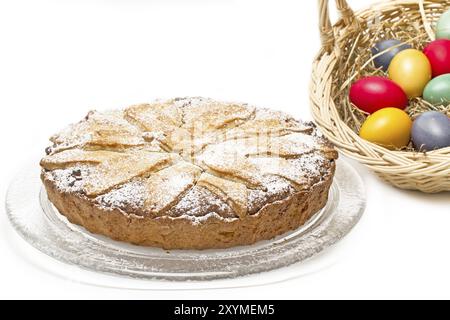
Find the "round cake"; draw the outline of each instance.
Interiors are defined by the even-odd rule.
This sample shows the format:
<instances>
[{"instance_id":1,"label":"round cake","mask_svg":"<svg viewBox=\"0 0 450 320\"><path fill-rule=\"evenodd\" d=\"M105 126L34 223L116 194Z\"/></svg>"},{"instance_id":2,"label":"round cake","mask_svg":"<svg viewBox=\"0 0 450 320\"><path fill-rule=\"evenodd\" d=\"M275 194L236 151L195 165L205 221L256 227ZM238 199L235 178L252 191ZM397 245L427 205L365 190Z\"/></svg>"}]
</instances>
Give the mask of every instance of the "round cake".
<instances>
[{"instance_id":1,"label":"round cake","mask_svg":"<svg viewBox=\"0 0 450 320\"><path fill-rule=\"evenodd\" d=\"M41 161L41 176L50 202L71 222L85 227L88 231L133 244L160 247L166 249L197 249L220 248L252 244L261 240L267 240L299 227L326 204L334 173L337 153L331 144L319 133L314 124L302 122L280 112L239 103L227 103L201 98L178 98L170 100L132 106L122 110L102 112L92 111L81 121L68 127L50 138L52 145L46 149L46 155Z\"/></svg>"}]
</instances>

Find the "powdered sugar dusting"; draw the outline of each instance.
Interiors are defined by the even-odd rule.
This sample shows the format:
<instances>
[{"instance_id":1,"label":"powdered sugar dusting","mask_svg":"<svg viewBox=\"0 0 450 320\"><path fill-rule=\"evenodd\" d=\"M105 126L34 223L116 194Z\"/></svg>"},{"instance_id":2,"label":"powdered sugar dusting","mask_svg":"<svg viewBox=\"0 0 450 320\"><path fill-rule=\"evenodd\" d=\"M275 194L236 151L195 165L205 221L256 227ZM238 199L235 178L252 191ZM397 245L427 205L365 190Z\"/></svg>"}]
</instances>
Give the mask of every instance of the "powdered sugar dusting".
<instances>
[{"instance_id":1,"label":"powdered sugar dusting","mask_svg":"<svg viewBox=\"0 0 450 320\"><path fill-rule=\"evenodd\" d=\"M310 187L322 179L330 169L330 162L319 148L327 142L313 124L297 121L285 113L268 109L256 109L245 104L233 103L222 103L200 97L175 99L168 102L158 101L161 117L156 117L161 125L148 126L155 130L147 130L128 119L122 111L93 112L84 120L69 127L53 137L54 148L50 150L50 157L62 149L85 150L110 150L111 143L154 152L161 155L173 149L173 143L181 145L179 152L186 162L194 163L213 175L209 162L226 171L217 171L223 179L246 181L248 194L248 214L255 214L267 203L284 199L298 190L298 186ZM70 164L68 168L44 171L45 178L52 181L63 192L83 193L88 185L102 185L102 181L116 172L119 177L125 175L127 179L114 181L109 189L95 198L96 203L104 209L119 209L127 213L156 214L161 210L161 218L186 219L197 225L214 218L224 221L232 221L238 219L237 215L221 196L203 187L195 185L196 179L188 174L187 168L167 176L159 183L151 183L158 172L174 168L181 160L177 160L162 169L151 170L144 177L133 176L134 166L123 149L111 150L126 156L117 163L106 161L94 153L95 160L81 165ZM191 136L188 144L181 143L172 132L182 130L200 121L210 122L209 130L202 135ZM151 120L145 115L152 112L146 104L145 114L140 114L139 106L133 110L136 119ZM233 106L237 110L235 115L232 107L224 112L219 107ZM87 149L87 143L96 143L94 149ZM208 114L208 106L213 106L212 114ZM130 164L130 168L119 165L125 163ZM169 109L162 109L161 105L167 105ZM159 129L174 128L165 131ZM99 168L108 169L99 172Z\"/></svg>"},{"instance_id":2,"label":"powdered sugar dusting","mask_svg":"<svg viewBox=\"0 0 450 320\"><path fill-rule=\"evenodd\" d=\"M116 144L126 146L136 146L141 145L145 142L139 129L132 125L123 118L123 111L114 111L101 112L91 111L83 121L70 125L51 138L54 145L51 149L53 152L57 151L85 145L89 143L102 143Z\"/></svg>"},{"instance_id":3,"label":"powdered sugar dusting","mask_svg":"<svg viewBox=\"0 0 450 320\"><path fill-rule=\"evenodd\" d=\"M89 176L90 172L90 167L86 166L76 166L72 167L63 169L58 169L50 171L44 173L46 179L53 182L58 190L62 192L72 193L77 192L82 192L85 181L83 177Z\"/></svg>"},{"instance_id":4,"label":"powdered sugar dusting","mask_svg":"<svg viewBox=\"0 0 450 320\"><path fill-rule=\"evenodd\" d=\"M264 178L264 185L267 189L265 191L259 190L251 190L248 197L249 209L249 213L253 214L259 211L263 206L269 202L280 200L295 192L295 190L292 186L288 181L284 179L279 177L272 176Z\"/></svg>"},{"instance_id":5,"label":"powdered sugar dusting","mask_svg":"<svg viewBox=\"0 0 450 320\"><path fill-rule=\"evenodd\" d=\"M328 161L322 154L318 153L312 153L303 156L297 159L290 160L290 162L294 164L295 167L300 168L304 172L310 176L318 177L322 177L322 173L324 169L329 169L326 165Z\"/></svg>"},{"instance_id":6,"label":"powdered sugar dusting","mask_svg":"<svg viewBox=\"0 0 450 320\"><path fill-rule=\"evenodd\" d=\"M145 187L142 181L134 181L121 186L121 187L103 195L97 197L96 200L103 208L120 209L129 208L134 209L138 209L143 207L145 199Z\"/></svg>"},{"instance_id":7,"label":"powdered sugar dusting","mask_svg":"<svg viewBox=\"0 0 450 320\"><path fill-rule=\"evenodd\" d=\"M177 107L181 109L185 107L190 106L195 107L200 106L214 102L212 99L200 97L186 97L184 98L178 98L174 99L174 103Z\"/></svg>"},{"instance_id":8,"label":"powdered sugar dusting","mask_svg":"<svg viewBox=\"0 0 450 320\"><path fill-rule=\"evenodd\" d=\"M281 136L261 135L246 138L234 139L207 146L204 152L197 158L202 161L207 162L212 159L222 159L225 161L242 157L271 155L273 157L293 157L302 155L310 152L314 150L318 143L318 140L313 136L302 133L293 133ZM220 155L227 155L225 157Z\"/></svg>"},{"instance_id":9,"label":"powdered sugar dusting","mask_svg":"<svg viewBox=\"0 0 450 320\"><path fill-rule=\"evenodd\" d=\"M219 214L223 217L235 217L235 216L232 210L226 203L222 201L216 196L207 190L203 188L196 186L189 191L175 206L171 208L169 215L177 217L181 216L185 216L200 217L205 216L212 212L215 212Z\"/></svg>"}]
</instances>

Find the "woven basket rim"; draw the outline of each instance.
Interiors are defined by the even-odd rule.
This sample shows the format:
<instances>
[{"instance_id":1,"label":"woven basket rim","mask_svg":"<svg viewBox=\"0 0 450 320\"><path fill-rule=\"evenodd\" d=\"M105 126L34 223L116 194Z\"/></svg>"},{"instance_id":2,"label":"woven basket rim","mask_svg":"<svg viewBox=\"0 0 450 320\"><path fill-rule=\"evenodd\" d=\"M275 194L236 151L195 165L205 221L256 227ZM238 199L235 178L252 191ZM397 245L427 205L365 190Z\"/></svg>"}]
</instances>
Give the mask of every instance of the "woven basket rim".
<instances>
[{"instance_id":1,"label":"woven basket rim","mask_svg":"<svg viewBox=\"0 0 450 320\"><path fill-rule=\"evenodd\" d=\"M416 4L420 7L420 0L381 0L368 7L354 11L354 15L358 18L360 18L366 13L373 12L375 8L382 9L393 6L398 5L412 4ZM399 155L409 155L414 154L425 155L423 154L432 155L450 152L450 146L448 147L430 151L423 152L419 151L413 151L391 150L376 144L363 139L355 133L355 139L362 143L369 145L374 149L382 149L392 153L395 153ZM320 50L314 61L317 63L327 52ZM346 122L339 117L337 120L352 132L355 132L348 126ZM333 26L334 29L343 23L344 18L341 17ZM338 57L335 50L327 54L333 55L337 59ZM426 1L422 1L426 3L428 2L433 3L432 1ZM334 101L331 102L336 108ZM450 160L450 154L449 156L449 162Z\"/></svg>"},{"instance_id":2,"label":"woven basket rim","mask_svg":"<svg viewBox=\"0 0 450 320\"><path fill-rule=\"evenodd\" d=\"M370 167L380 174L394 171L392 178L387 176L383 177L387 180L394 180L400 177L415 179L433 177L441 180L429 182L435 191L440 189L435 185L440 183L444 186L444 190L450 191L450 147L425 152L419 151L391 150L363 139L342 119L337 111L338 106L329 93L330 87L325 88L329 90L325 93L316 91L321 82L330 85L334 76L330 70L334 69L336 63L339 58L339 48L327 38L331 34L330 30L324 30L326 23L321 26L323 47L314 60L311 84L311 110L314 119L326 137L332 141L342 153ZM367 21L372 12L388 12L396 10L396 7L416 5L421 15L423 24L429 23L425 18L427 13L424 9L424 5L426 6L443 4L445 6L448 2L437 0L406 0L380 1L370 6L354 12L348 6L345 0L336 0L339 9L349 16L343 16L332 26L329 21L328 12L321 12L321 20L325 14L333 35L338 34L338 40L347 37L352 22L357 24L361 21ZM418 182L413 180L410 188L428 191L413 187ZM321 69L326 64L332 65L325 68L327 75ZM408 167L414 167L409 173ZM378 155L371 158L370 154ZM324 3L319 0L319 5ZM391 181L394 185L398 183ZM327 50L326 45L330 46Z\"/></svg>"}]
</instances>

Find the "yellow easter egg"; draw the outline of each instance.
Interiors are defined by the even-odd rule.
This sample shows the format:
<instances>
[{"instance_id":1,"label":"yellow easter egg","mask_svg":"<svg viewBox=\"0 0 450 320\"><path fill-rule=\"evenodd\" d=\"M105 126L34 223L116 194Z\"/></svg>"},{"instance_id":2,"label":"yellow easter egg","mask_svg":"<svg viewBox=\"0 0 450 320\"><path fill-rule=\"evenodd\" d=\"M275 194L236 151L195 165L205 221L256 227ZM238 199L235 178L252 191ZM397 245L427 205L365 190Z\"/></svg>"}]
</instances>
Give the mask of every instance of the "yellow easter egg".
<instances>
[{"instance_id":1,"label":"yellow easter egg","mask_svg":"<svg viewBox=\"0 0 450 320\"><path fill-rule=\"evenodd\" d=\"M360 137L369 141L391 149L400 148L407 146L410 140L412 122L409 116L404 111L397 108L384 108L370 115L363 124L360 130Z\"/></svg>"},{"instance_id":2,"label":"yellow easter egg","mask_svg":"<svg viewBox=\"0 0 450 320\"><path fill-rule=\"evenodd\" d=\"M395 56L390 65L388 70L389 78L398 84L404 91L410 99L422 96L425 87L432 77L432 70L431 65L425 54L420 51L413 49L408 49L403 51L402 51Z\"/></svg>"}]
</instances>

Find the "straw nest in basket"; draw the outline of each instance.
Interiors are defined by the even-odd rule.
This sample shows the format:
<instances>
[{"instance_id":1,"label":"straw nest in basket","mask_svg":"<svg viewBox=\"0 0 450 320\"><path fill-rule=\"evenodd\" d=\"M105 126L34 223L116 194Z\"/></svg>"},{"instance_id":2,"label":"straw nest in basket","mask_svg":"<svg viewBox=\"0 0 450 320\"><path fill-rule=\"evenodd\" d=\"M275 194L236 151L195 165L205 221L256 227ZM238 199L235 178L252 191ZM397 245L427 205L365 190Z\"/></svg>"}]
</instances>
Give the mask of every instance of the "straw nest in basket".
<instances>
[{"instance_id":1,"label":"straw nest in basket","mask_svg":"<svg viewBox=\"0 0 450 320\"><path fill-rule=\"evenodd\" d=\"M422 50L434 37L433 27L443 12L450 9L450 2L446 0L433 0L429 1L407 0L388 1L374 5L368 9L355 13L350 8L345 0L335 0L342 17L336 25L331 26L328 10L328 0L319 0L321 29L323 48L314 64L311 92L312 109L314 118L326 136L337 145L342 152L368 166L384 179L397 187L408 189L416 189L425 192L450 191L450 147L426 153L414 151L411 145L401 150L390 150L361 139L358 135L359 130L368 115L351 104L348 93L351 85L360 78L373 75L388 76L380 69L375 68L371 48L379 41L385 39L397 39L409 44L416 49ZM433 106L419 97L410 101L409 107L405 110L413 119L425 111L436 110L450 115L450 106Z\"/></svg>"}]
</instances>

